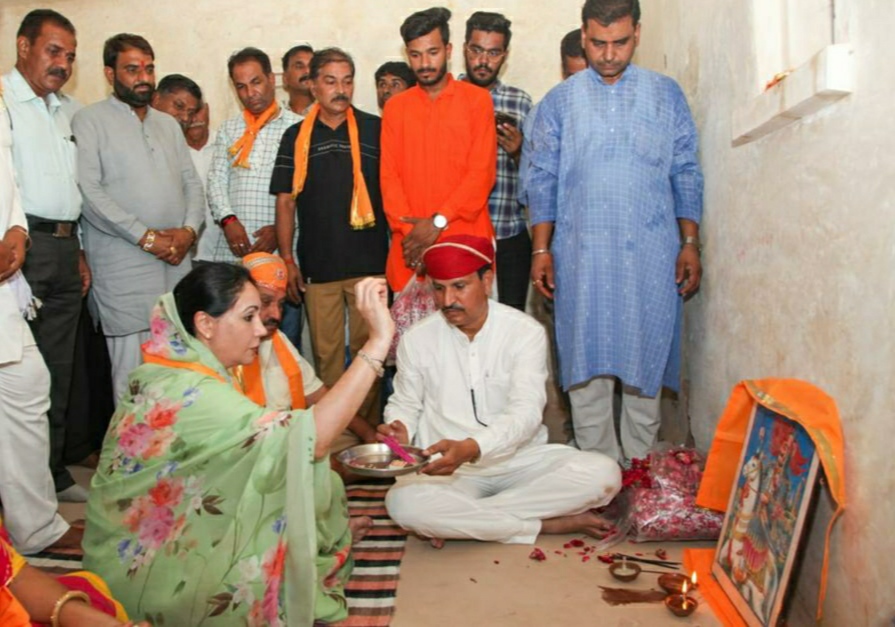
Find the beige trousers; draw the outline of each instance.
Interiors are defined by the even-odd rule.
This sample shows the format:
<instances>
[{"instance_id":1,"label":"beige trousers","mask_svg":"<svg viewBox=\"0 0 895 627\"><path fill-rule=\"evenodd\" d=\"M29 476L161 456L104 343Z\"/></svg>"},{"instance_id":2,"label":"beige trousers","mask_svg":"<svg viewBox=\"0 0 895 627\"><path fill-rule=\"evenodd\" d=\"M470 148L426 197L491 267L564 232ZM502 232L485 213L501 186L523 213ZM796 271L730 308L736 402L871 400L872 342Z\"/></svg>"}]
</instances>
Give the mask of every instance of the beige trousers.
<instances>
[{"instance_id":1,"label":"beige trousers","mask_svg":"<svg viewBox=\"0 0 895 627\"><path fill-rule=\"evenodd\" d=\"M365 276L340 281L312 284L308 284L304 296L309 326L311 344L318 375L327 387L332 387L345 371L346 334L345 327L347 317L348 333L348 345L352 360L368 338L368 328L356 305L354 288ZM370 390L358 413L374 426L381 422L380 401L380 388L378 380Z\"/></svg>"}]
</instances>

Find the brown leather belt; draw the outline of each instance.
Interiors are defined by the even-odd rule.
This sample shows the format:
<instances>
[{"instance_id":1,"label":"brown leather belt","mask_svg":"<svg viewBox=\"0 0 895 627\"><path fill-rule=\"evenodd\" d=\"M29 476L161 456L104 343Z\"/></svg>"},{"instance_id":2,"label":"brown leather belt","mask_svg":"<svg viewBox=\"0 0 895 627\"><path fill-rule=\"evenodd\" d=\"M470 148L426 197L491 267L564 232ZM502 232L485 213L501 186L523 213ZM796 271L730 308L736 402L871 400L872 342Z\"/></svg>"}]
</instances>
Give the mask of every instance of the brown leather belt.
<instances>
[{"instance_id":1,"label":"brown leather belt","mask_svg":"<svg viewBox=\"0 0 895 627\"><path fill-rule=\"evenodd\" d=\"M41 232L50 233L53 237L60 238L70 238L77 235L78 223L73 221L52 221L28 215L27 219L29 230L33 232Z\"/></svg>"}]
</instances>

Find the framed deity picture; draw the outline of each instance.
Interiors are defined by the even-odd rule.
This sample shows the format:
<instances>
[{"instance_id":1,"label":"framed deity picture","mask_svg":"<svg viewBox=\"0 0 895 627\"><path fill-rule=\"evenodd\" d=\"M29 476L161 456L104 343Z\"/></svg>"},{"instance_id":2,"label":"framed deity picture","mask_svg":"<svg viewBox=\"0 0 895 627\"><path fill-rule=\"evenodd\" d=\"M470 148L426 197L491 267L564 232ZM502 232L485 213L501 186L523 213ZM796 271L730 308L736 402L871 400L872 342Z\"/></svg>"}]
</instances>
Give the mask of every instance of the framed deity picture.
<instances>
[{"instance_id":1,"label":"framed deity picture","mask_svg":"<svg viewBox=\"0 0 895 627\"><path fill-rule=\"evenodd\" d=\"M802 533L808 507L815 487L819 463L813 441L799 424L758 404L750 420L738 473L712 565L712 573L749 626L774 626L778 624L789 579Z\"/></svg>"}]
</instances>

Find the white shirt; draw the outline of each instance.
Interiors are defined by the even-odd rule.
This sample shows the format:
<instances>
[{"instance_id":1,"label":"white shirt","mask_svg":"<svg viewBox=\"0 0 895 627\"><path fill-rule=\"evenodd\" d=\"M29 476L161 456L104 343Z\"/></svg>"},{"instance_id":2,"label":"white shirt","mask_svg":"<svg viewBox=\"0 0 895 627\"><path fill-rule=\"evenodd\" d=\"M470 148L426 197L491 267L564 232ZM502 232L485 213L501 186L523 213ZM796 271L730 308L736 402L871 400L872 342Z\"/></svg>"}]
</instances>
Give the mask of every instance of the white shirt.
<instances>
[{"instance_id":1,"label":"white shirt","mask_svg":"<svg viewBox=\"0 0 895 627\"><path fill-rule=\"evenodd\" d=\"M195 260L212 261L215 248L219 238L223 236L220 227L215 223L209 207L206 201L205 222L200 230ZM215 134L211 132L205 144L199 151L190 147L190 156L205 191L207 200L207 181L214 150Z\"/></svg>"},{"instance_id":2,"label":"white shirt","mask_svg":"<svg viewBox=\"0 0 895 627\"><path fill-rule=\"evenodd\" d=\"M13 159L21 194L23 209L27 214L55 221L76 221L80 217L82 198L77 185L77 170L76 165L77 149L70 124L71 108L64 98L52 92L44 99L37 96L20 72L15 68L3 78L4 95L11 121L13 141ZM11 126L7 120L7 130Z\"/></svg>"},{"instance_id":3,"label":"white shirt","mask_svg":"<svg viewBox=\"0 0 895 627\"><path fill-rule=\"evenodd\" d=\"M11 150L12 140L4 99L0 95L0 239L4 236L11 226L20 226L27 230L27 223L22 207L13 169ZM0 365L22 360L23 347L34 343L32 334L20 311L17 299L10 278L0 284Z\"/></svg>"},{"instance_id":4,"label":"white shirt","mask_svg":"<svg viewBox=\"0 0 895 627\"><path fill-rule=\"evenodd\" d=\"M397 353L397 374L394 381L395 390L385 410L384 417L386 424L398 419L407 426L412 441L418 446L427 447L442 439L461 440L472 437L481 449L481 459L475 465L465 464L457 471L484 474L522 448L547 442L547 431L541 420L546 401L547 357L547 338L543 327L531 317L508 306L488 300L488 316L482 328L471 340L461 331L448 323L441 313L435 313L414 325L401 339Z\"/></svg>"},{"instance_id":5,"label":"white shirt","mask_svg":"<svg viewBox=\"0 0 895 627\"><path fill-rule=\"evenodd\" d=\"M273 348L273 342L265 339L259 346L259 358L261 362L261 370L266 402L266 406L273 409L287 411L292 409L292 399L288 380ZM313 368L298 352L288 339L278 330L288 349L299 365L302 373L303 389L306 398L320 389L324 384L316 375Z\"/></svg>"}]
</instances>

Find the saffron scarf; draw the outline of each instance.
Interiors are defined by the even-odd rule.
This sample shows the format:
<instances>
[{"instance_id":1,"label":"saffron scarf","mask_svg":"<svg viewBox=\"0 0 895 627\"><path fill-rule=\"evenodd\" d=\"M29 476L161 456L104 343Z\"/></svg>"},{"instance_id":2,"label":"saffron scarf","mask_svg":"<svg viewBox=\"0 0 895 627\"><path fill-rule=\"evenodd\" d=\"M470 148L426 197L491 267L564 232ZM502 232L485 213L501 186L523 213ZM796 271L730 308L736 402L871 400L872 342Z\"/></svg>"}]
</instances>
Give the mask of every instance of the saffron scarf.
<instances>
[{"instance_id":1,"label":"saffron scarf","mask_svg":"<svg viewBox=\"0 0 895 627\"><path fill-rule=\"evenodd\" d=\"M361 170L360 144L357 123L353 107L349 107L347 111L347 121L353 171L353 189L349 215L349 223L352 229L360 230L375 227L375 217L364 177ZM293 198L297 197L303 189L307 176L308 159L310 150L312 132L320 109L319 103L314 103L302 123L296 140L294 154Z\"/></svg>"},{"instance_id":2,"label":"saffron scarf","mask_svg":"<svg viewBox=\"0 0 895 627\"><path fill-rule=\"evenodd\" d=\"M246 109L243 110L243 117L246 124L246 128L241 138L236 141L228 150L230 156L234 158L232 165L234 167L250 168L249 157L251 155L256 137L263 127L272 119L276 117L280 109L278 104L275 100L269 107L258 116L256 116Z\"/></svg>"},{"instance_id":3,"label":"saffron scarf","mask_svg":"<svg viewBox=\"0 0 895 627\"><path fill-rule=\"evenodd\" d=\"M301 368L290 352L283 338L280 333L274 333L271 340L280 367L286 375L292 400L292 410L305 409L306 405ZM245 395L259 406L266 406L266 396L263 383L263 375L260 362L260 356L257 356L251 364L244 366L242 372Z\"/></svg>"}]
</instances>

